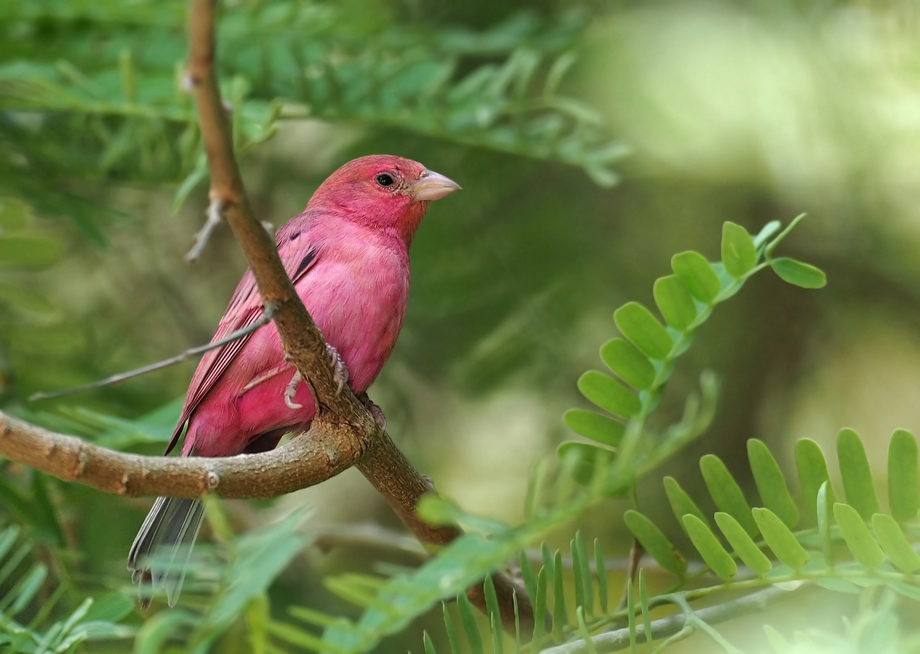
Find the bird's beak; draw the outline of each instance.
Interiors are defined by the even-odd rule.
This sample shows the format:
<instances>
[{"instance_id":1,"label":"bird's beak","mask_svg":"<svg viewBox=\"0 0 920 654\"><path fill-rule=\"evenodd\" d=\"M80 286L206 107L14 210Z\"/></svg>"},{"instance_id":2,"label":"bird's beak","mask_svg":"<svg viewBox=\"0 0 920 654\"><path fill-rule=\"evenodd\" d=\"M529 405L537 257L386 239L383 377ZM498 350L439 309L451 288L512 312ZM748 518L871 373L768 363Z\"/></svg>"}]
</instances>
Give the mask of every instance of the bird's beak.
<instances>
[{"instance_id":1,"label":"bird's beak","mask_svg":"<svg viewBox=\"0 0 920 654\"><path fill-rule=\"evenodd\" d=\"M413 197L415 201L433 201L444 197L455 191L462 189L457 183L446 177L438 173L431 171L426 171L420 178L406 189L406 192Z\"/></svg>"}]
</instances>

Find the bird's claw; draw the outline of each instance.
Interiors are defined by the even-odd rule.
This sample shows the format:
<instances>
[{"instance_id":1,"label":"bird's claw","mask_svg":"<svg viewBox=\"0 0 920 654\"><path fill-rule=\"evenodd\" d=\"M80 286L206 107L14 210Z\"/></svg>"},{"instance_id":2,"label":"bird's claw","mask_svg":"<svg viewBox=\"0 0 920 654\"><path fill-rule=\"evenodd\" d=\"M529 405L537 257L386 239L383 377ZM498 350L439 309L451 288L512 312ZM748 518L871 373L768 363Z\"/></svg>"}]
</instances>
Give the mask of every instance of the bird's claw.
<instances>
[{"instance_id":1,"label":"bird's claw","mask_svg":"<svg viewBox=\"0 0 920 654\"><path fill-rule=\"evenodd\" d=\"M362 393L357 397L371 413L381 430L386 430L387 422L386 418L381 408L372 401L366 393Z\"/></svg>"},{"instance_id":2,"label":"bird's claw","mask_svg":"<svg viewBox=\"0 0 920 654\"><path fill-rule=\"evenodd\" d=\"M326 344L326 348L329 359L329 363L333 368L333 376L337 384L336 396L340 395L349 379L349 372L343 360L337 350L332 345Z\"/></svg>"},{"instance_id":3,"label":"bird's claw","mask_svg":"<svg viewBox=\"0 0 920 654\"><path fill-rule=\"evenodd\" d=\"M294 410L302 408L302 405L295 402L298 385L303 381L303 377L299 371L295 371L293 376L286 388L284 394L284 399L285 403L290 409Z\"/></svg>"}]
</instances>

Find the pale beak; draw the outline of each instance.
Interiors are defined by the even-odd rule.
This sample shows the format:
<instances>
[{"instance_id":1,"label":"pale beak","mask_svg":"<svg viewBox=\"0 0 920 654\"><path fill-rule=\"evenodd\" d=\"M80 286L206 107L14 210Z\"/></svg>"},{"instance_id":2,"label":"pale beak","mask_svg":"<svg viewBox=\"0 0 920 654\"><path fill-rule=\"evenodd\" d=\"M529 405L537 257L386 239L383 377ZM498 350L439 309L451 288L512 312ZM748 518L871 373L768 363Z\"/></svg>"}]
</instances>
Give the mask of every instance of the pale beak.
<instances>
[{"instance_id":1,"label":"pale beak","mask_svg":"<svg viewBox=\"0 0 920 654\"><path fill-rule=\"evenodd\" d=\"M455 191L462 189L457 183L446 177L438 173L431 171L426 171L418 180L407 188L406 192L410 195L417 201L433 201L444 197Z\"/></svg>"}]
</instances>

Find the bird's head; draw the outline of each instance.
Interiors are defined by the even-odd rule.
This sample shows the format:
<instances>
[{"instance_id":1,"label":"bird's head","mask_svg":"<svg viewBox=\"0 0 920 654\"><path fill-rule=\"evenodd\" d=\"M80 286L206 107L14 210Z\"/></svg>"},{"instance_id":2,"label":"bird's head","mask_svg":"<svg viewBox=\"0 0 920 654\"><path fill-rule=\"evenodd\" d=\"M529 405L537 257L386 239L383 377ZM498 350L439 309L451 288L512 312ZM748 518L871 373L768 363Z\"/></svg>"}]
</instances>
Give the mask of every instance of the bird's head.
<instances>
[{"instance_id":1,"label":"bird's head","mask_svg":"<svg viewBox=\"0 0 920 654\"><path fill-rule=\"evenodd\" d=\"M429 203L460 189L459 185L443 175L429 170L418 162L390 155L372 155L356 159L344 165L327 178L314 194L308 204L308 208L331 210L341 213L347 219L395 232L409 244L424 215Z\"/></svg>"}]
</instances>

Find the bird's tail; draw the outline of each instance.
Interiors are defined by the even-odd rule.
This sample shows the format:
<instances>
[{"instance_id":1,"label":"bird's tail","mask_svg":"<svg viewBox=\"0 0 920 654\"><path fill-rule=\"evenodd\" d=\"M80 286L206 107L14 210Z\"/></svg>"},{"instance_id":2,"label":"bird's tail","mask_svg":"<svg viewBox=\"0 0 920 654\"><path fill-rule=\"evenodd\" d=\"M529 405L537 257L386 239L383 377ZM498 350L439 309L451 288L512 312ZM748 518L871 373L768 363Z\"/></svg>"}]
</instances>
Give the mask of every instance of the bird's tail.
<instances>
[{"instance_id":1,"label":"bird's tail","mask_svg":"<svg viewBox=\"0 0 920 654\"><path fill-rule=\"evenodd\" d=\"M161 590L165 590L169 606L175 606L184 580L186 567L203 518L203 502L199 499L158 497L135 539L128 556L128 568L132 573L132 582L140 583L141 605L144 610L148 607L154 594Z\"/></svg>"}]
</instances>

